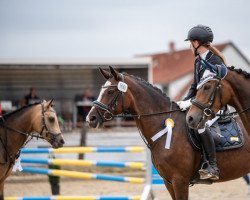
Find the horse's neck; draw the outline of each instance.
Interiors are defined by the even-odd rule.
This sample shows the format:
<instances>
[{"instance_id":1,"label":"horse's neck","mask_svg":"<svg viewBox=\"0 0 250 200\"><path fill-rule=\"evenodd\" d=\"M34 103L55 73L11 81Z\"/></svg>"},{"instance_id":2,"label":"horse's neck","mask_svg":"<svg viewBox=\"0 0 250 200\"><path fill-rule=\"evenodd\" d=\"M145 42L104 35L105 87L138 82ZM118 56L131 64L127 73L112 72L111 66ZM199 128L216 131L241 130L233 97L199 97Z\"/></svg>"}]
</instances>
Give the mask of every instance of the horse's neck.
<instances>
[{"instance_id":1,"label":"horse's neck","mask_svg":"<svg viewBox=\"0 0 250 200\"><path fill-rule=\"evenodd\" d=\"M6 133L7 144L6 147L11 155L13 156L16 155L16 154L23 145L26 139L27 139L27 135L21 134L24 133L30 133L30 127L31 129L30 123L32 120L32 119L28 110L27 112L18 112L10 116L6 119L5 124L10 128L2 128L2 132L5 136Z\"/></svg>"},{"instance_id":2,"label":"horse's neck","mask_svg":"<svg viewBox=\"0 0 250 200\"><path fill-rule=\"evenodd\" d=\"M226 79L230 84L230 86L232 89L233 94L231 100L229 101L229 105L231 105L239 112L245 109L250 107L250 101L249 103L250 97L250 93L249 89L250 79L245 78L244 76L235 72L229 71L229 73ZM249 134L250 132L250 125L249 121L250 115L250 110L248 110L248 111L241 114L240 116L243 123Z\"/></svg>"},{"instance_id":3,"label":"horse's neck","mask_svg":"<svg viewBox=\"0 0 250 200\"><path fill-rule=\"evenodd\" d=\"M134 114L138 115L147 114L151 114L159 112L168 111L175 109L178 109L176 104L174 102L172 106L170 105L172 104L169 99L165 97L161 94L157 94L157 91L154 96L149 93L146 92L142 94L140 92L143 90L135 90L132 95L134 100L130 108L131 113ZM185 117L183 113L178 112L170 114L170 113L148 116L144 117L136 118L135 119L137 126L140 130L149 144L153 143L152 142L151 138L158 132L164 128L164 123L165 119L171 117L176 122L178 117L178 123L181 124L185 124Z\"/></svg>"}]
</instances>

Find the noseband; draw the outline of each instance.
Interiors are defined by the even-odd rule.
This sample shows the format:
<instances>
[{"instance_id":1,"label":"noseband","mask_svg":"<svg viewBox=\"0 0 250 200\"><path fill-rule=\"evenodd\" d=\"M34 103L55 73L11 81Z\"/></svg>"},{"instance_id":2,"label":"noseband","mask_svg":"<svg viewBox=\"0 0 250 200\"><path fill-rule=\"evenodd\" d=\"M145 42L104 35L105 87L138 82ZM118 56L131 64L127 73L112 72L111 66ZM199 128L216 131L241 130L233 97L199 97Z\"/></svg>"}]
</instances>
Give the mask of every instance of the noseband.
<instances>
[{"instance_id":1,"label":"noseband","mask_svg":"<svg viewBox=\"0 0 250 200\"><path fill-rule=\"evenodd\" d=\"M124 92L118 90L118 85L109 85L107 86L102 86L102 88L108 88L112 87L117 88L118 92L111 101L108 105L103 104L102 102L98 101L97 100L93 102L93 105L97 111L98 114L104 123L104 121L109 121L113 119L115 117L121 117L124 112L125 108L124 106L125 98ZM122 112L120 115L116 115L115 116L114 111L118 104L118 100L121 95L122 97ZM124 76L125 75L121 74L122 78L122 82L124 82ZM100 110L104 111L103 115Z\"/></svg>"},{"instance_id":2,"label":"noseband","mask_svg":"<svg viewBox=\"0 0 250 200\"><path fill-rule=\"evenodd\" d=\"M208 104L204 104L197 100L196 98L191 100L191 103L203 111L204 116L208 117L213 116L214 118L215 114L215 113L212 108L214 104L217 93L219 93L221 95L220 91L221 87L221 79L217 78L216 77L216 81L217 81L209 100Z\"/></svg>"}]
</instances>

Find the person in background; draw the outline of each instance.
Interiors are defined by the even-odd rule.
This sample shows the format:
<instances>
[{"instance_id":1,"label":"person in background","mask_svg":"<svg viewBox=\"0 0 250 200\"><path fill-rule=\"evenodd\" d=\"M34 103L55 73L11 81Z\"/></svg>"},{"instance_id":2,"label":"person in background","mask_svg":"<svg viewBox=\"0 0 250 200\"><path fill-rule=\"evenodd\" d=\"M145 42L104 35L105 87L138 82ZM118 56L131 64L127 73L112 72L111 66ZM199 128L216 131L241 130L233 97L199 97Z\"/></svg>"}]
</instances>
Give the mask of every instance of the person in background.
<instances>
[{"instance_id":1,"label":"person in background","mask_svg":"<svg viewBox=\"0 0 250 200\"><path fill-rule=\"evenodd\" d=\"M77 108L77 116L78 114L77 121L82 125L80 142L80 146L86 146L86 138L88 127L88 125L84 122L86 121L86 117L88 114L92 106L92 103L95 99L91 88L87 87L86 87L82 95L76 95L75 97L75 101ZM84 154L79 154L78 158L80 159L84 159Z\"/></svg>"},{"instance_id":2,"label":"person in background","mask_svg":"<svg viewBox=\"0 0 250 200\"><path fill-rule=\"evenodd\" d=\"M85 121L86 117L92 106L92 104L91 104L95 99L91 88L87 87L86 89L85 87L83 94L81 95L76 95L75 100L76 103L82 103L82 105L77 105L77 112L79 121Z\"/></svg>"},{"instance_id":3,"label":"person in background","mask_svg":"<svg viewBox=\"0 0 250 200\"><path fill-rule=\"evenodd\" d=\"M35 103L40 101L40 98L38 97L36 89L33 87L31 87L30 90L29 94L27 94L24 98L22 104L21 102L22 106L23 106Z\"/></svg>"}]
</instances>

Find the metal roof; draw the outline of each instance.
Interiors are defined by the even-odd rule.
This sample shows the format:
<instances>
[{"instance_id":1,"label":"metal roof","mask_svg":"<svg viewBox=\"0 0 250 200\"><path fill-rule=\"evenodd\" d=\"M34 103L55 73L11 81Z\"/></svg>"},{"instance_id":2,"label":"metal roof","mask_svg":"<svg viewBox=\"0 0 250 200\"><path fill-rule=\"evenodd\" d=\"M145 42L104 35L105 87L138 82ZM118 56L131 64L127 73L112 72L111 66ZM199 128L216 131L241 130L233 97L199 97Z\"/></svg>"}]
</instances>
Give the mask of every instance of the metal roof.
<instances>
[{"instance_id":1,"label":"metal roof","mask_svg":"<svg viewBox=\"0 0 250 200\"><path fill-rule=\"evenodd\" d=\"M13 68L17 68L21 66L32 68L36 68L40 66L48 68L55 68L55 66L61 68L68 68L70 65L70 68L97 68L101 66L111 65L112 66L121 66L125 68L130 68L134 65L137 65L138 68L144 68L148 65L151 64L151 58L135 58L123 59L125 58L120 59L116 58L117 59L0 59L0 67L7 66Z\"/></svg>"}]
</instances>

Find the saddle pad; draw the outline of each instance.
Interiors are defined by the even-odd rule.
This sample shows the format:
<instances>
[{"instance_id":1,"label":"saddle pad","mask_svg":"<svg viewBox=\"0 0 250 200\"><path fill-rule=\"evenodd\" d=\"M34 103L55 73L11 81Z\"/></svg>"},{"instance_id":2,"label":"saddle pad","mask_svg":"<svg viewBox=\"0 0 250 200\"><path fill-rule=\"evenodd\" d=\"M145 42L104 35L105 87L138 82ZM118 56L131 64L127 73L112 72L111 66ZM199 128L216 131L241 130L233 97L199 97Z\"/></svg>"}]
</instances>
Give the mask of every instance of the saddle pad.
<instances>
[{"instance_id":1,"label":"saddle pad","mask_svg":"<svg viewBox=\"0 0 250 200\"><path fill-rule=\"evenodd\" d=\"M236 120L232 118L231 121L231 122L226 123L222 123L218 122L221 134L219 141L215 140L216 148L217 151L222 151L224 150L237 148L242 147L244 143L244 139L242 131Z\"/></svg>"},{"instance_id":2,"label":"saddle pad","mask_svg":"<svg viewBox=\"0 0 250 200\"><path fill-rule=\"evenodd\" d=\"M228 120L223 123L216 123L212 126L210 128L211 131L215 142L216 150L217 151L223 151L231 149L235 149L243 146L244 144L244 139L242 131L235 119L231 118L231 120ZM201 143L199 138L199 134L195 131L189 128L188 137L191 143L195 148L200 150L201 148ZM218 132L218 128L219 126L219 130Z\"/></svg>"}]
</instances>

